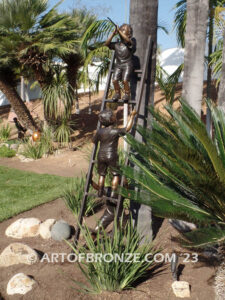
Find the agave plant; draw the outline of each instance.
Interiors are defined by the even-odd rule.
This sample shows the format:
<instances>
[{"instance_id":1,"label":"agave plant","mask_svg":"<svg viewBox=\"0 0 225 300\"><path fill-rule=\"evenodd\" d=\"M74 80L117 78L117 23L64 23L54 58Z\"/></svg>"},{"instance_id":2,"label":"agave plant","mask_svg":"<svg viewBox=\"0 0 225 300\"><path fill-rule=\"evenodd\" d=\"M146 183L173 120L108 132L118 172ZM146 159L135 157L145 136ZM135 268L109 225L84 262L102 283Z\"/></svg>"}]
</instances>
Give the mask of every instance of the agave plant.
<instances>
[{"instance_id":1,"label":"agave plant","mask_svg":"<svg viewBox=\"0 0 225 300\"><path fill-rule=\"evenodd\" d=\"M224 242L225 238L225 115L209 101L206 102L211 111L214 127L214 140L209 136L204 125L197 114L184 100L180 100L181 108L177 111L173 109L171 105L165 106L169 116L164 115L156 111L152 108L150 109L153 116L152 127L152 131L139 127L138 132L143 136L145 143L143 144L137 141L130 135L127 136L127 140L131 145L133 150L129 156L131 162L140 168L122 167L124 175L132 180L139 189L134 191L129 191L123 190L123 195L134 200L151 206L155 214L162 217L178 219L195 223L199 228L183 235L187 239L186 245L199 247L209 244Z\"/></svg>"},{"instance_id":2,"label":"agave plant","mask_svg":"<svg viewBox=\"0 0 225 300\"><path fill-rule=\"evenodd\" d=\"M123 216L118 223L114 219L115 229L112 237L102 228L102 235L98 230L96 241L93 240L91 233L87 226L81 227L82 234L85 240L86 246L76 248L67 242L71 247L76 255L85 254L86 259L82 260L78 263L79 267L89 283L89 285L73 280L75 284L79 287L79 291L90 294L98 294L104 291L115 291L119 292L125 289L131 289L138 280L145 278L147 274L150 274L151 268L155 266L154 255L159 251L150 244L140 246L140 241L141 239L136 229L133 228L131 219L124 227L123 224ZM93 259L89 260L90 254ZM128 254L131 259L127 260ZM139 257L135 261L134 257ZM146 259L148 257L151 259Z\"/></svg>"}]
</instances>

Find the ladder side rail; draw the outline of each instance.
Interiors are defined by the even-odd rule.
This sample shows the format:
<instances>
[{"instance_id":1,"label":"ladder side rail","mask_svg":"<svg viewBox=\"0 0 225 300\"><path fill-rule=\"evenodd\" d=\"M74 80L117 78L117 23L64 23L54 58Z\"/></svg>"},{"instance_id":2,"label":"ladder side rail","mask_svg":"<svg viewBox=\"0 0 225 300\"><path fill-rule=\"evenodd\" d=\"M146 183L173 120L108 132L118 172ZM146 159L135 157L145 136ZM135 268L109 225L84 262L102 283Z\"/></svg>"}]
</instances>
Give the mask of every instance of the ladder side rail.
<instances>
[{"instance_id":1,"label":"ladder side rail","mask_svg":"<svg viewBox=\"0 0 225 300\"><path fill-rule=\"evenodd\" d=\"M139 112L140 108L141 100L142 100L143 90L144 84L146 80L147 70L148 62L149 64L150 55L153 45L152 41L151 36L148 36L147 47L147 48L144 60L144 64L139 88L138 93L137 101L136 106L137 115L134 122L133 128L131 134L134 135ZM120 219L119 218L119 213L122 207L123 200L123 196L120 194L119 193L118 200L118 201L116 209L116 220ZM122 174L121 182L120 186L123 187L124 185L125 176L123 175ZM127 166L129 163L129 159L130 158L126 157L125 164L123 165Z\"/></svg>"},{"instance_id":2,"label":"ladder side rail","mask_svg":"<svg viewBox=\"0 0 225 300\"><path fill-rule=\"evenodd\" d=\"M86 182L84 190L84 195L82 201L79 215L78 220L78 222L75 234L74 242L75 246L79 238L80 232L80 227L82 224L84 212L88 196L88 192L92 175L94 166L93 162L95 158L97 150L97 143L95 143L93 147L93 148L89 165L88 174L87 172ZM115 53L113 50L112 58L110 63L108 75L106 85L106 89L105 89L100 111L102 111L105 107L105 100L108 94L111 79L112 75L112 69L115 58ZM100 123L98 120L97 127L97 131L100 127Z\"/></svg>"}]
</instances>

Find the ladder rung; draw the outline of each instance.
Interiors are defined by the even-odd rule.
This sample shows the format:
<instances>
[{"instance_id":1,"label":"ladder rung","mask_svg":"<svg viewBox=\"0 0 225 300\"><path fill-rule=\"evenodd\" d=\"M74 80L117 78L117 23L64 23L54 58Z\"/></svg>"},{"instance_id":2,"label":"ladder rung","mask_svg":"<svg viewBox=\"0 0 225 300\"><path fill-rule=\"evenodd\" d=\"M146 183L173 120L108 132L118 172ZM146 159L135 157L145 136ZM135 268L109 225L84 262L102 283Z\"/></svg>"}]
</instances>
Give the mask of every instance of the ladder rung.
<instances>
[{"instance_id":1,"label":"ladder rung","mask_svg":"<svg viewBox=\"0 0 225 300\"><path fill-rule=\"evenodd\" d=\"M136 69L132 72L137 73L142 73L142 69ZM112 68L111 73L114 73L114 69L113 70Z\"/></svg>"},{"instance_id":2,"label":"ladder rung","mask_svg":"<svg viewBox=\"0 0 225 300\"><path fill-rule=\"evenodd\" d=\"M93 165L95 163L97 163L97 160L92 160Z\"/></svg>"},{"instance_id":3,"label":"ladder rung","mask_svg":"<svg viewBox=\"0 0 225 300\"><path fill-rule=\"evenodd\" d=\"M135 100L131 100L127 102L125 102L122 100L114 101L111 99L104 99L105 102L109 103L124 104L124 103L127 104L136 104L136 101Z\"/></svg>"},{"instance_id":4,"label":"ladder rung","mask_svg":"<svg viewBox=\"0 0 225 300\"><path fill-rule=\"evenodd\" d=\"M99 198L100 198L97 194L91 193L86 192L85 195L88 196Z\"/></svg>"},{"instance_id":5,"label":"ladder rung","mask_svg":"<svg viewBox=\"0 0 225 300\"><path fill-rule=\"evenodd\" d=\"M103 198L105 200L109 200L114 203L117 203L118 199L113 198L109 197L108 197L104 195L101 197L98 196L98 194L90 193L86 192L85 195L88 196L89 196L97 198Z\"/></svg>"},{"instance_id":6,"label":"ladder rung","mask_svg":"<svg viewBox=\"0 0 225 300\"><path fill-rule=\"evenodd\" d=\"M105 196L103 196L103 199L106 200L110 200L112 202L117 204L118 200L118 199L113 198Z\"/></svg>"}]
</instances>

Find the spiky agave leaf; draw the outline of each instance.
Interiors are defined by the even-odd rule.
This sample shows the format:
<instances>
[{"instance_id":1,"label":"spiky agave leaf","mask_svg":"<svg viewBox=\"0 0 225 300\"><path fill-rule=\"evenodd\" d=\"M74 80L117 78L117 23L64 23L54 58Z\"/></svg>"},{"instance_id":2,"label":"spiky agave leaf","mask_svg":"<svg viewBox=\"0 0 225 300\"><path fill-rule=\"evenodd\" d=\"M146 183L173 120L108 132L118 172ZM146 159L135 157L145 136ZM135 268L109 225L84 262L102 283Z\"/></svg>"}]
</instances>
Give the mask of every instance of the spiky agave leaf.
<instances>
[{"instance_id":1,"label":"spiky agave leaf","mask_svg":"<svg viewBox=\"0 0 225 300\"><path fill-rule=\"evenodd\" d=\"M145 142L144 144L137 141L131 136L127 135L126 139L133 149L129 157L132 164L137 166L138 170L132 167L122 167L125 176L129 178L136 184L140 191L122 191L125 196L145 204L150 205L155 213L160 216L180 219L193 222L201 226L202 230L206 231L207 225L214 224L222 233L224 229L225 215L225 203L224 199L225 191L225 185L224 178L225 174L224 157L225 126L224 115L208 101L207 102L212 112L212 116L215 127L215 140L212 140L208 135L205 127L197 115L184 100L180 100L181 105L181 109L176 111L169 105L165 106L170 116L166 116L150 108L153 116L152 127L152 131L138 127L138 131L143 137ZM210 242L220 241L215 230L210 230L215 227L209 226L209 232L215 233L215 239L209 238ZM192 238L191 233L188 238Z\"/></svg>"}]
</instances>

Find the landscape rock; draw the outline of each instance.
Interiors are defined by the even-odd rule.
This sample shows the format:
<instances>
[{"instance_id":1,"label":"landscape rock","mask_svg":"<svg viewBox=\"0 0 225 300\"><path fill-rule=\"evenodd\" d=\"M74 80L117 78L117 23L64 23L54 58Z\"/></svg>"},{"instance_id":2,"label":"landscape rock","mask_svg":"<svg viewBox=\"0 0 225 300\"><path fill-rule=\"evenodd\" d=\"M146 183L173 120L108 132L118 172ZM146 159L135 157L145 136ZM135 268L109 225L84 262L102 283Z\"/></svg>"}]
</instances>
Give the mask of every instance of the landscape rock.
<instances>
[{"instance_id":1,"label":"landscape rock","mask_svg":"<svg viewBox=\"0 0 225 300\"><path fill-rule=\"evenodd\" d=\"M18 148L18 152L21 153L24 151L26 146L24 145L26 144L20 144Z\"/></svg>"},{"instance_id":2,"label":"landscape rock","mask_svg":"<svg viewBox=\"0 0 225 300\"><path fill-rule=\"evenodd\" d=\"M10 149L17 151L19 147L19 144L11 144Z\"/></svg>"},{"instance_id":3,"label":"landscape rock","mask_svg":"<svg viewBox=\"0 0 225 300\"><path fill-rule=\"evenodd\" d=\"M9 144L5 143L0 143L0 147L6 146L5 147L9 148Z\"/></svg>"},{"instance_id":4,"label":"landscape rock","mask_svg":"<svg viewBox=\"0 0 225 300\"><path fill-rule=\"evenodd\" d=\"M47 220L40 224L39 231L40 236L44 239L50 239L51 237L51 229L53 225L56 221L55 219L47 219Z\"/></svg>"},{"instance_id":5,"label":"landscape rock","mask_svg":"<svg viewBox=\"0 0 225 300\"><path fill-rule=\"evenodd\" d=\"M6 236L19 239L26 237L33 237L38 235L39 233L39 227L41 222L39 219L35 218L20 218L9 226L6 230L5 232Z\"/></svg>"},{"instance_id":6,"label":"landscape rock","mask_svg":"<svg viewBox=\"0 0 225 300\"><path fill-rule=\"evenodd\" d=\"M24 244L20 243L13 243L4 249L0 256L0 267L7 267L12 265L19 264L21 263L30 265L35 263L40 260L39 259L37 252L28 246Z\"/></svg>"},{"instance_id":7,"label":"landscape rock","mask_svg":"<svg viewBox=\"0 0 225 300\"><path fill-rule=\"evenodd\" d=\"M51 236L54 240L58 241L62 241L64 239L69 239L71 235L71 229L70 225L63 220L59 220L61 221L57 221L52 227L51 232Z\"/></svg>"},{"instance_id":8,"label":"landscape rock","mask_svg":"<svg viewBox=\"0 0 225 300\"><path fill-rule=\"evenodd\" d=\"M28 158L24 157L21 161L22 162L31 162L35 160L32 158Z\"/></svg>"},{"instance_id":9,"label":"landscape rock","mask_svg":"<svg viewBox=\"0 0 225 300\"><path fill-rule=\"evenodd\" d=\"M7 288L7 293L8 295L21 294L23 295L32 290L32 286L36 283L36 281L23 273L18 273L12 277L8 283Z\"/></svg>"},{"instance_id":10,"label":"landscape rock","mask_svg":"<svg viewBox=\"0 0 225 300\"><path fill-rule=\"evenodd\" d=\"M174 281L172 284L172 288L174 293L176 297L181 298L190 297L190 286L188 282L184 281Z\"/></svg>"}]
</instances>

